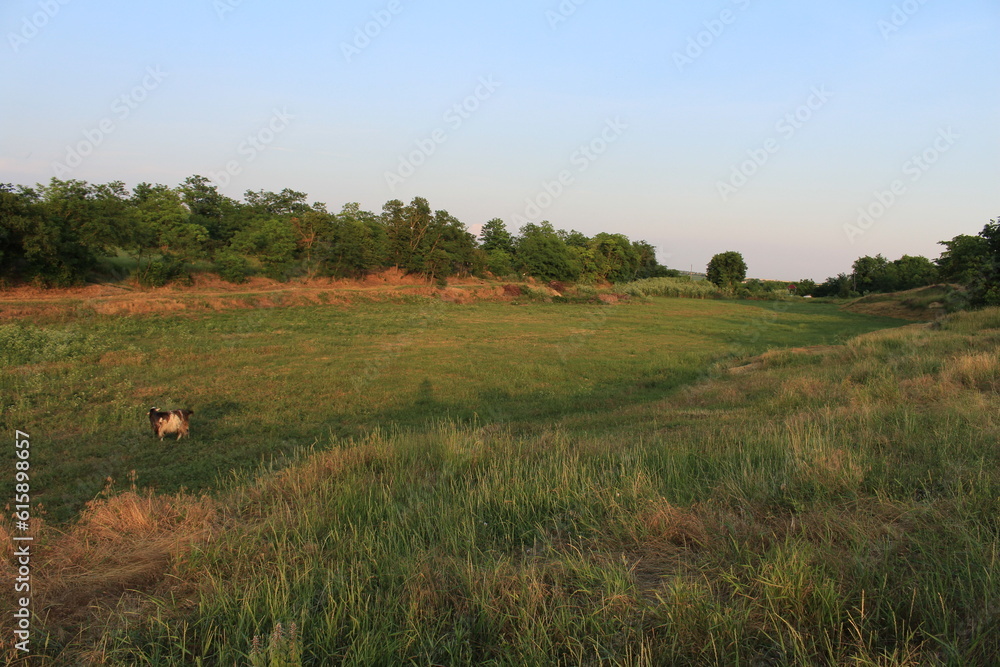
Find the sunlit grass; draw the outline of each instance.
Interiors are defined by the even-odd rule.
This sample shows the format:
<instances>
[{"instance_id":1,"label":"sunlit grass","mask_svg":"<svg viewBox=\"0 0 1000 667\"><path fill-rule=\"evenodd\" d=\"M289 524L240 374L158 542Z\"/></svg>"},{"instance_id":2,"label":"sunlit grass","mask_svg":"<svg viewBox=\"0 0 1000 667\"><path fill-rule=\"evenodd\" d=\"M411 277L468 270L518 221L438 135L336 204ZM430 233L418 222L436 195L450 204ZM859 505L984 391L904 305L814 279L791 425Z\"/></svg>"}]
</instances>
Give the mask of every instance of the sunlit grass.
<instances>
[{"instance_id":1,"label":"sunlit grass","mask_svg":"<svg viewBox=\"0 0 1000 667\"><path fill-rule=\"evenodd\" d=\"M152 447L139 476L197 472L232 455L235 472L204 484L214 495L143 496L140 490L96 502L78 525L46 539L53 559L67 550L85 561L87 539L94 540L93 570L115 572L100 566L115 538L99 532L116 520L128 529L121 539L163 554L163 574L116 608L106 585L89 612L101 625L78 638L49 633L51 663L88 654L108 664L251 664L266 643L292 664L738 664L847 665L993 664L1000 655L1000 499L1000 399L995 382L998 336L989 314L953 315L938 329L923 325L865 333L883 322L842 314L828 306L794 305L778 312L738 303L656 301L590 313L584 308L552 305L387 307L382 311L253 312L209 318L196 328L183 321L93 322L123 344L99 353L97 368L107 379L132 366L132 354L153 354L171 338L193 337L199 350L179 356L185 370L203 369L193 391L216 400L190 442ZM133 381L133 391L184 377L159 369ZM49 573L39 584L57 604L61 576ZM125 410L95 419L96 430L133 417ZM274 410L248 425L247 418L267 398ZM262 453L263 467L247 460L249 451ZM180 543L161 540L173 525Z\"/></svg>"}]
</instances>

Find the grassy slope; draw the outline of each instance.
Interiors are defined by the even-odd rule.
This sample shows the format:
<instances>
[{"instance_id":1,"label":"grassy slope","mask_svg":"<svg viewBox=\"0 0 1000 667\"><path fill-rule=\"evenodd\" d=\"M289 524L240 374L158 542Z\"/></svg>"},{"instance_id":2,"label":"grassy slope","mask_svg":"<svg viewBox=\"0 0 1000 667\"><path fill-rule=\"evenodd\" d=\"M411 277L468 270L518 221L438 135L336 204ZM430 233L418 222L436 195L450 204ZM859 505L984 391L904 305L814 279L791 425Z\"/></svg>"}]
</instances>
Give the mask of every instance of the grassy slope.
<instances>
[{"instance_id":1,"label":"grassy slope","mask_svg":"<svg viewBox=\"0 0 1000 667\"><path fill-rule=\"evenodd\" d=\"M892 317L914 321L932 321L950 310L956 310L956 307L949 307L956 299L963 302L964 289L956 285L940 284L897 292L880 294L873 294L855 299L845 305L845 309L852 312L885 317Z\"/></svg>"},{"instance_id":2,"label":"grassy slope","mask_svg":"<svg viewBox=\"0 0 1000 667\"><path fill-rule=\"evenodd\" d=\"M51 570L82 564L104 572L104 581L90 582L95 596L117 582L150 590L153 598L126 596L116 612L91 615L88 656L114 664L191 662L194 655L225 664L245 663L254 635L309 664L494 663L747 664L990 664L999 654L997 537L1000 484L998 314L955 316L937 330L919 326L867 334L837 346L771 352L749 361L743 355L797 342L828 343L870 325L819 305L777 314L739 303L658 301L651 305L600 310L479 305L414 320L414 311L339 314L359 352L360 383L337 414L342 420L314 454L274 473L240 474L216 500L127 493L93 504L77 528L51 544ZM201 357L184 363L220 370L226 359L247 355L273 383L222 384L255 406L261 391L271 391L288 428L302 428L308 417L288 425L288 409L322 420L324 413L306 400L334 375L305 361L337 351L332 320L275 310L265 328L281 329L263 350L250 325L244 345L225 346L240 320L219 319ZM52 598L67 600L88 581L51 582ZM276 638L273 628L295 622L296 641ZM273 447L281 427L264 422L261 439ZM168 339L188 324L154 322ZM469 422L485 398L498 407ZM149 565L156 544L172 561ZM300 386L299 397L283 399L282 387ZM70 640L55 633L51 652ZM226 432L207 418L201 428ZM130 580L136 562L148 567Z\"/></svg>"}]
</instances>

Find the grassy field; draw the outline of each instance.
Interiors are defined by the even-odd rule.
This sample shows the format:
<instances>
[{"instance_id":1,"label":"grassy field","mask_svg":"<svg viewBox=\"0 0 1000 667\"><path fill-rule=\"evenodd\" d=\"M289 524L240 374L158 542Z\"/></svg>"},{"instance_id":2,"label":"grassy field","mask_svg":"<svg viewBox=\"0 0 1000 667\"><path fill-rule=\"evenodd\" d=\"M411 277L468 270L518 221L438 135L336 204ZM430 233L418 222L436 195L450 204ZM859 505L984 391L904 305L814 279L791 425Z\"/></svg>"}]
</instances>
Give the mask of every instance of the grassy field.
<instances>
[{"instance_id":1,"label":"grassy field","mask_svg":"<svg viewBox=\"0 0 1000 667\"><path fill-rule=\"evenodd\" d=\"M486 302L462 305L418 298L408 303L242 310L178 317L82 318L44 325L0 325L4 428L32 431L34 496L61 530L42 529L42 560L37 562L39 652L54 664L387 664L991 664L1000 654L1000 586L998 582L1000 319L995 312L956 315L937 328L848 313L827 304L658 299L614 306ZM150 405L194 408L191 440L156 442L143 415ZM117 486L95 499L109 476Z\"/></svg>"}]
</instances>

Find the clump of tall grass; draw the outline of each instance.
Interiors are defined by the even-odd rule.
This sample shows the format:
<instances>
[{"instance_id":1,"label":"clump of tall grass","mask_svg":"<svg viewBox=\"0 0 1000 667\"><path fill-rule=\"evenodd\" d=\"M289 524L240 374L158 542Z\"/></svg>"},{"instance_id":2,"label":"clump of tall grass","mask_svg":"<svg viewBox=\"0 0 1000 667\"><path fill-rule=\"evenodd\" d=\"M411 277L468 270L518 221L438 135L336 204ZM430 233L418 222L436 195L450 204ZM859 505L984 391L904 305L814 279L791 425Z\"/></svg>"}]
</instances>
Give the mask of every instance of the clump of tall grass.
<instances>
[{"instance_id":1,"label":"clump of tall grass","mask_svg":"<svg viewBox=\"0 0 1000 667\"><path fill-rule=\"evenodd\" d=\"M1000 329L1000 308L995 307L978 310L955 313L944 318L940 324L943 329L951 332L968 334Z\"/></svg>"},{"instance_id":2,"label":"clump of tall grass","mask_svg":"<svg viewBox=\"0 0 1000 667\"><path fill-rule=\"evenodd\" d=\"M717 298L725 296L724 292L712 283L705 281L694 281L689 278L662 277L639 280L615 286L614 292L640 298L644 298L652 296L698 298Z\"/></svg>"}]
</instances>

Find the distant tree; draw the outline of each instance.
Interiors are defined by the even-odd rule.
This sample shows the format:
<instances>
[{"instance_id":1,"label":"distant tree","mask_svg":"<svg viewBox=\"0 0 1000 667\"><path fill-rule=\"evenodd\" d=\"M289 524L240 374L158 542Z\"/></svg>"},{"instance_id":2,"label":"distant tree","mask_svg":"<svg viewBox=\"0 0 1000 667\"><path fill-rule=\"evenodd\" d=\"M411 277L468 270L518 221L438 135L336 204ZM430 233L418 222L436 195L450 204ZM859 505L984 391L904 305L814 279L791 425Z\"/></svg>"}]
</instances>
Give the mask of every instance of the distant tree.
<instances>
[{"instance_id":1,"label":"distant tree","mask_svg":"<svg viewBox=\"0 0 1000 667\"><path fill-rule=\"evenodd\" d=\"M949 241L940 242L945 248L936 262L939 272L940 279L968 285L976 278L981 275L990 257L989 241L983 236L958 235Z\"/></svg>"},{"instance_id":2,"label":"distant tree","mask_svg":"<svg viewBox=\"0 0 1000 667\"><path fill-rule=\"evenodd\" d=\"M635 278L640 279L656 277L666 277L671 275L671 270L664 266L659 264L656 258L656 254L655 247L644 241L636 241L632 244L638 258L638 266ZM673 271L673 274L679 275L679 272Z\"/></svg>"},{"instance_id":3,"label":"distant tree","mask_svg":"<svg viewBox=\"0 0 1000 667\"><path fill-rule=\"evenodd\" d=\"M841 273L836 276L827 278L825 282L815 287L812 291L812 295L816 297L832 297L847 298L859 295L852 287L853 281L852 276L845 273Z\"/></svg>"},{"instance_id":4,"label":"distant tree","mask_svg":"<svg viewBox=\"0 0 1000 667\"><path fill-rule=\"evenodd\" d=\"M971 303L976 306L1000 306L1000 218L989 222L978 235L986 241L987 253L978 275L970 282Z\"/></svg>"},{"instance_id":5,"label":"distant tree","mask_svg":"<svg viewBox=\"0 0 1000 667\"><path fill-rule=\"evenodd\" d=\"M605 233L601 232L588 241L588 247L592 250L599 279L611 282L624 282L635 279L639 266L639 255L633 245L625 235Z\"/></svg>"},{"instance_id":6,"label":"distant tree","mask_svg":"<svg viewBox=\"0 0 1000 667\"><path fill-rule=\"evenodd\" d=\"M542 281L575 281L580 273L579 264L575 262L566 244L547 220L539 224L529 223L523 226L519 231L515 247L516 251L515 255L519 268L526 273Z\"/></svg>"},{"instance_id":7,"label":"distant tree","mask_svg":"<svg viewBox=\"0 0 1000 667\"><path fill-rule=\"evenodd\" d=\"M581 232L574 230L564 231L566 230L557 230L557 234L568 247L587 248L591 246L590 240L586 235Z\"/></svg>"},{"instance_id":8,"label":"distant tree","mask_svg":"<svg viewBox=\"0 0 1000 667\"><path fill-rule=\"evenodd\" d=\"M486 252L486 269L496 277L504 277L514 273L514 258L512 254L500 249L494 249Z\"/></svg>"},{"instance_id":9,"label":"distant tree","mask_svg":"<svg viewBox=\"0 0 1000 667\"><path fill-rule=\"evenodd\" d=\"M723 289L734 291L737 285L746 277L747 267L741 253L734 251L728 251L714 255L707 266L707 277L709 281Z\"/></svg>"},{"instance_id":10,"label":"distant tree","mask_svg":"<svg viewBox=\"0 0 1000 667\"><path fill-rule=\"evenodd\" d=\"M278 218L259 219L255 224L238 233L233 239L231 246L232 250L255 257L260 263L266 276L279 280L286 279L294 264L296 245L295 231L289 222Z\"/></svg>"},{"instance_id":11,"label":"distant tree","mask_svg":"<svg viewBox=\"0 0 1000 667\"><path fill-rule=\"evenodd\" d=\"M424 242L425 251L427 256L425 272L432 278L443 278L453 275L469 275L475 273L481 273L485 265L484 254L476 247L475 236L469 232L464 224L445 210L437 210L434 215L433 222Z\"/></svg>"},{"instance_id":12,"label":"distant tree","mask_svg":"<svg viewBox=\"0 0 1000 667\"><path fill-rule=\"evenodd\" d=\"M852 266L853 289L862 294L878 292L894 291L896 283L896 278L894 269L886 258L879 254L874 257L866 256L857 259Z\"/></svg>"},{"instance_id":13,"label":"distant tree","mask_svg":"<svg viewBox=\"0 0 1000 667\"><path fill-rule=\"evenodd\" d=\"M292 216L289 221L295 233L296 242L308 275L313 275L315 268L313 257L313 252L324 233L330 225L334 217L321 208L315 208Z\"/></svg>"},{"instance_id":14,"label":"distant tree","mask_svg":"<svg viewBox=\"0 0 1000 667\"><path fill-rule=\"evenodd\" d=\"M12 184L0 184L0 281L18 282L31 278L35 270L27 255L25 247L25 239L39 224L36 219L43 213L37 203L37 195L23 186L16 187Z\"/></svg>"},{"instance_id":15,"label":"distant tree","mask_svg":"<svg viewBox=\"0 0 1000 667\"><path fill-rule=\"evenodd\" d=\"M384 226L373 213L361 210L357 203L344 204L341 212L335 216L328 227L321 233L316 253L321 273L328 276L359 278L383 268L391 265L387 253L387 234Z\"/></svg>"},{"instance_id":16,"label":"distant tree","mask_svg":"<svg viewBox=\"0 0 1000 667\"><path fill-rule=\"evenodd\" d=\"M190 214L189 221L206 229L209 237L205 247L211 252L226 245L245 224L245 216L241 212L242 204L218 192L217 186L207 178L199 175L188 176L177 189Z\"/></svg>"},{"instance_id":17,"label":"distant tree","mask_svg":"<svg viewBox=\"0 0 1000 667\"><path fill-rule=\"evenodd\" d=\"M814 291L818 285L813 280L809 279L800 279L795 285L795 295L802 296L810 295L815 296Z\"/></svg>"},{"instance_id":18,"label":"distant tree","mask_svg":"<svg viewBox=\"0 0 1000 667\"><path fill-rule=\"evenodd\" d=\"M894 270L895 283L894 288L898 290L907 290L934 284L938 278L938 270L934 263L926 257L904 255L891 263Z\"/></svg>"},{"instance_id":19,"label":"distant tree","mask_svg":"<svg viewBox=\"0 0 1000 667\"><path fill-rule=\"evenodd\" d=\"M246 206L257 218L275 218L288 217L305 213L310 207L306 202L308 194L285 188L280 193L276 193L263 190L255 191L247 190L244 195Z\"/></svg>"},{"instance_id":20,"label":"distant tree","mask_svg":"<svg viewBox=\"0 0 1000 667\"><path fill-rule=\"evenodd\" d=\"M513 235L509 233L503 221L499 218L494 218L485 223L480 232L480 248L487 253L497 250L504 252L509 256L512 256L514 252L514 240Z\"/></svg>"},{"instance_id":21,"label":"distant tree","mask_svg":"<svg viewBox=\"0 0 1000 667\"><path fill-rule=\"evenodd\" d=\"M133 237L131 246L141 255L159 252L174 255L182 259L194 259L204 256L206 243L209 237L208 231L204 226L191 221L192 217L183 202L181 193L164 185L151 185L147 183L140 183L133 191L132 201L136 214L135 228L137 233Z\"/></svg>"},{"instance_id":22,"label":"distant tree","mask_svg":"<svg viewBox=\"0 0 1000 667\"><path fill-rule=\"evenodd\" d=\"M415 197L407 206L398 200L391 200L383 206L382 222L385 226L387 234L389 259L392 265L399 267L409 272L424 272L430 247L426 244L428 232L431 229L434 217L428 201L421 197Z\"/></svg>"},{"instance_id":23,"label":"distant tree","mask_svg":"<svg viewBox=\"0 0 1000 667\"><path fill-rule=\"evenodd\" d=\"M4 188L0 211L4 214L0 224L4 256L4 266L0 273L16 282L31 280L45 286L66 286L82 282L97 265L99 257L110 254L128 238L130 227L128 193L123 183L117 181L102 185L91 185L84 181L70 180L66 182L52 177L48 185L38 185L34 188Z\"/></svg>"}]
</instances>

